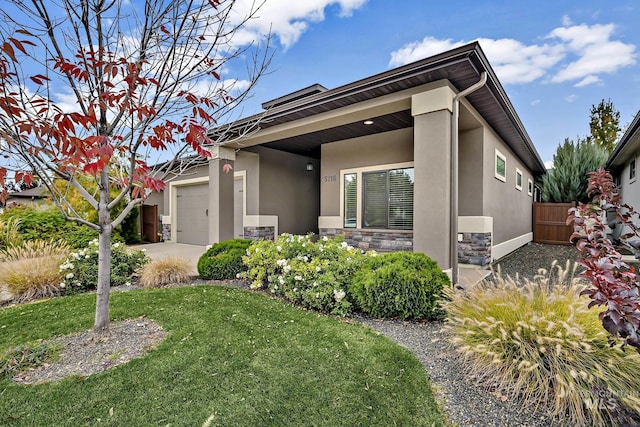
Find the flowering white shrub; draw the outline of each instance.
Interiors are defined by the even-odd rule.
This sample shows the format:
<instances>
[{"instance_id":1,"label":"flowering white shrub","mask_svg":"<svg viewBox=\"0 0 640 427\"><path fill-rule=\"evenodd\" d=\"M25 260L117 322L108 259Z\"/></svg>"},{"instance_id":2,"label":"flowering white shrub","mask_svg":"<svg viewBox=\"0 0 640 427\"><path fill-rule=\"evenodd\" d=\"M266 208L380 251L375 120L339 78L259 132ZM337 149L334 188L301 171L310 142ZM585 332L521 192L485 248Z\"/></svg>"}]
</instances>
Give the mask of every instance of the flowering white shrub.
<instances>
[{"instance_id":1,"label":"flowering white shrub","mask_svg":"<svg viewBox=\"0 0 640 427\"><path fill-rule=\"evenodd\" d=\"M343 241L342 237L330 238L325 236L314 243L311 235L293 235L284 233L275 242L266 240L256 242L250 246L243 260L248 267L248 271L242 276L253 280L252 287L257 288L267 287L272 293L286 298L291 301L304 307L340 315L344 315L352 312L352 302L348 294L349 283L353 275L365 261L367 256L375 256L375 252L364 253Z\"/></svg>"},{"instance_id":2,"label":"flowering white shrub","mask_svg":"<svg viewBox=\"0 0 640 427\"><path fill-rule=\"evenodd\" d=\"M97 285L98 263L98 239L91 240L87 247L70 253L59 268L64 278L59 286L66 289L66 294L84 292L95 289ZM130 285L134 274L150 260L143 251L130 249L121 243L112 243L111 248L111 286Z\"/></svg>"}]
</instances>

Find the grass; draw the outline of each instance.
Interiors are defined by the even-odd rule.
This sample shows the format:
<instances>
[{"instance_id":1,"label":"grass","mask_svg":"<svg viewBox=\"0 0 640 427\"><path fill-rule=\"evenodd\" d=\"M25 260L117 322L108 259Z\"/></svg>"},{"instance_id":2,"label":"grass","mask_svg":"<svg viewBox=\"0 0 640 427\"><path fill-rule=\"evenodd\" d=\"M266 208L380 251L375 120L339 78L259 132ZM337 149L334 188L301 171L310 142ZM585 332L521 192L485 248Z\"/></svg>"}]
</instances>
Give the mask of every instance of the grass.
<instances>
[{"instance_id":1,"label":"grass","mask_svg":"<svg viewBox=\"0 0 640 427\"><path fill-rule=\"evenodd\" d=\"M574 425L616 425L623 422L628 410L640 415L640 400L637 392L640 388L640 356L633 350L622 351L618 346L610 347L607 334L598 319L598 308L588 308L589 299L579 293L585 288L563 270L554 266L557 270L553 275L559 282L550 283L547 276L538 276L535 281L518 284L511 278L497 276L493 282L486 282L461 292L450 292L451 301L446 305L453 342L466 361L468 369L476 375L492 382L504 393L528 406L548 406L554 415L565 417Z\"/></svg>"},{"instance_id":2,"label":"grass","mask_svg":"<svg viewBox=\"0 0 640 427\"><path fill-rule=\"evenodd\" d=\"M232 288L200 286L168 289L132 291L112 294L112 320L145 316L158 322L168 331L168 336L158 349L141 358L94 376L69 378L56 383L20 387L6 378L0 379L0 425L22 426L43 425L173 425L248 426L285 425L378 426L401 425L422 426L443 425L443 418L435 403L424 368L410 352L369 329L315 313L302 311L266 296ZM88 329L92 326L95 295L83 294L7 308L0 311L0 351L24 343Z\"/></svg>"}]
</instances>

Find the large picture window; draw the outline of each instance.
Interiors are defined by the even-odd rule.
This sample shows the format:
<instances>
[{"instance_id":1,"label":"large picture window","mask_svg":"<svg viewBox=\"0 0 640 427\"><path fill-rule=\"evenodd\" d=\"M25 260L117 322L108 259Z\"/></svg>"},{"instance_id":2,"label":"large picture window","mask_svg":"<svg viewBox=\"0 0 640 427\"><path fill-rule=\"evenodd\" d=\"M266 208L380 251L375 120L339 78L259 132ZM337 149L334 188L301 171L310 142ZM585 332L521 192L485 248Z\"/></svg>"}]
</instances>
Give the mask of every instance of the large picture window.
<instances>
[{"instance_id":1,"label":"large picture window","mask_svg":"<svg viewBox=\"0 0 640 427\"><path fill-rule=\"evenodd\" d=\"M366 172L362 173L363 191L362 197L363 211L363 221L362 226L366 228L397 229L413 229L414 168L403 168L383 171ZM346 220L346 202L345 204L345 224Z\"/></svg>"}]
</instances>

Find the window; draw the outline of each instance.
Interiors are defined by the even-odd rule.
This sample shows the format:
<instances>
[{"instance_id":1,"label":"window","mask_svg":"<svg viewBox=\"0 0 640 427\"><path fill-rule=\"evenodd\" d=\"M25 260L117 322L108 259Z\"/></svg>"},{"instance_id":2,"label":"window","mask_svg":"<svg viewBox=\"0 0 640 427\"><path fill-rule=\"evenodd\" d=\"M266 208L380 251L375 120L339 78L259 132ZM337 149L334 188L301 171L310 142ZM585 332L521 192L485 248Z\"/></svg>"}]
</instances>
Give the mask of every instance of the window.
<instances>
[{"instance_id":1,"label":"window","mask_svg":"<svg viewBox=\"0 0 640 427\"><path fill-rule=\"evenodd\" d=\"M516 169L516 186L515 186L517 190L522 191L523 181L523 175L521 171L517 168Z\"/></svg>"},{"instance_id":2,"label":"window","mask_svg":"<svg viewBox=\"0 0 640 427\"><path fill-rule=\"evenodd\" d=\"M528 188L527 192L529 196L532 196L533 194L533 183L531 179L528 179Z\"/></svg>"},{"instance_id":3,"label":"window","mask_svg":"<svg viewBox=\"0 0 640 427\"><path fill-rule=\"evenodd\" d=\"M413 212L414 168L403 168L384 171L362 172L363 192L362 198L363 210L363 227L368 228L397 229L413 229Z\"/></svg>"},{"instance_id":4,"label":"window","mask_svg":"<svg viewBox=\"0 0 640 427\"><path fill-rule=\"evenodd\" d=\"M636 159L632 159L629 165L629 177L630 181L634 181L636 177Z\"/></svg>"},{"instance_id":5,"label":"window","mask_svg":"<svg viewBox=\"0 0 640 427\"><path fill-rule=\"evenodd\" d=\"M344 174L344 228L355 228L357 225L357 174L354 173Z\"/></svg>"},{"instance_id":6,"label":"window","mask_svg":"<svg viewBox=\"0 0 640 427\"><path fill-rule=\"evenodd\" d=\"M496 149L495 152L495 177L501 181L506 182L506 157Z\"/></svg>"}]
</instances>

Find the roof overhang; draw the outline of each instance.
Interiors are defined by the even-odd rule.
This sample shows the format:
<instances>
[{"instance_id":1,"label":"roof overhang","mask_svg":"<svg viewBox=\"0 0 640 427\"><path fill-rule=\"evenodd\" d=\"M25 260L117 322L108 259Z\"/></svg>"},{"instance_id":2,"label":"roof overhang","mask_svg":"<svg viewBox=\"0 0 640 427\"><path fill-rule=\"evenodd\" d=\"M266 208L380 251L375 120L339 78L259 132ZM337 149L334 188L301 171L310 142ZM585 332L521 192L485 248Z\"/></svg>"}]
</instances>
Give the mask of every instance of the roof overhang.
<instances>
[{"instance_id":1,"label":"roof overhang","mask_svg":"<svg viewBox=\"0 0 640 427\"><path fill-rule=\"evenodd\" d=\"M607 169L614 170L621 168L637 154L640 150L640 111L639 111L614 149L608 160L606 165Z\"/></svg>"},{"instance_id":2,"label":"roof overhang","mask_svg":"<svg viewBox=\"0 0 640 427\"><path fill-rule=\"evenodd\" d=\"M231 125L231 139L219 142L237 148L261 144L273 148L318 157L320 144L413 126L410 108L411 95L432 87L448 85L457 93L479 81L482 72L486 70L488 77L487 84L466 98L469 103L516 154L535 175L545 173L545 167L505 92L477 42L464 46L336 88L315 93L309 96L276 106L262 113L241 120ZM465 129L465 121L470 121L471 115L463 108L461 112L461 130ZM234 140L232 136L252 127L251 123L259 123L252 132ZM214 128L211 133L214 141L218 132ZM367 126L363 122L369 119L375 123Z\"/></svg>"}]
</instances>

